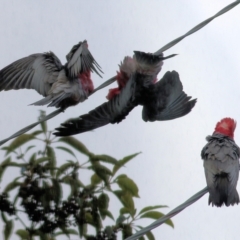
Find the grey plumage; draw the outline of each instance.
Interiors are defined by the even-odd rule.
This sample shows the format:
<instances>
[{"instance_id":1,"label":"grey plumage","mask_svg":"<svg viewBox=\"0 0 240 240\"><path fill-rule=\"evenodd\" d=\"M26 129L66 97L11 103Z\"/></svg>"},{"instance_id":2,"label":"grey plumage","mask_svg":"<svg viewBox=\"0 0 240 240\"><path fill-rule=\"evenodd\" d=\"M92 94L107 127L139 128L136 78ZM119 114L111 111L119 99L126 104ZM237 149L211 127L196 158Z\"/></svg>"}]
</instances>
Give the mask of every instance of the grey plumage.
<instances>
[{"instance_id":1,"label":"grey plumage","mask_svg":"<svg viewBox=\"0 0 240 240\"><path fill-rule=\"evenodd\" d=\"M204 161L204 165L205 173L207 184L209 191L209 204L216 205L214 206L220 207L224 204L228 206L240 203L239 202L239 196L236 188L239 175L239 159L240 155L239 148L236 144L233 139L229 138L230 137L215 132L212 136L208 136L207 139L208 142L204 148L202 149L201 156Z\"/></svg>"},{"instance_id":2,"label":"grey plumage","mask_svg":"<svg viewBox=\"0 0 240 240\"><path fill-rule=\"evenodd\" d=\"M66 57L68 62L63 66L57 56L53 52L49 52L41 54L33 54L18 60L7 66L0 71L0 91L5 90L5 91L13 89L17 90L20 89L34 89L45 98L32 104L35 105L39 105L50 104L47 106L52 106L65 108L71 105L74 105L85 100L89 94L88 90L83 88L84 87L78 79L80 74L90 71L95 71L99 76L101 71L100 67L95 60L88 49L86 40L74 46Z\"/></svg>"},{"instance_id":3,"label":"grey plumage","mask_svg":"<svg viewBox=\"0 0 240 240\"><path fill-rule=\"evenodd\" d=\"M111 100L101 105L87 114L83 115L78 118L69 120L67 123L62 123L62 127L55 129L59 131L52 134L60 136L66 136L81 133L95 129L106 125L112 122L112 124L121 122L128 114L137 104L137 101L132 92L134 92L136 88L135 75L133 75L124 88L121 93Z\"/></svg>"},{"instance_id":4,"label":"grey plumage","mask_svg":"<svg viewBox=\"0 0 240 240\"><path fill-rule=\"evenodd\" d=\"M190 112L196 103L196 99L190 101L191 97L188 97L182 90L182 85L177 72L167 72L161 80L156 83L154 82L157 75L161 68L163 57L139 52L135 52L133 59L125 58L126 61L130 62L136 60L136 66L131 64L131 70L135 68L134 73L130 74L129 80L127 81L126 86L121 89L121 92L109 101L101 105L87 114L83 115L78 118L69 120L60 127L54 134L58 136L67 136L92 130L110 123L112 124L121 122L129 113L132 109L138 105L143 105L143 114L142 116L144 121L169 120L183 116ZM125 69L126 65L122 67Z\"/></svg>"},{"instance_id":5,"label":"grey plumage","mask_svg":"<svg viewBox=\"0 0 240 240\"><path fill-rule=\"evenodd\" d=\"M144 121L158 121L171 120L176 118L181 117L189 113L196 103L196 99L190 101L191 97L187 96L183 90L183 87L179 77L179 74L175 71L167 72L162 79L155 84L150 86L144 90L145 98L143 98L142 103L143 106L142 117Z\"/></svg>"}]
</instances>

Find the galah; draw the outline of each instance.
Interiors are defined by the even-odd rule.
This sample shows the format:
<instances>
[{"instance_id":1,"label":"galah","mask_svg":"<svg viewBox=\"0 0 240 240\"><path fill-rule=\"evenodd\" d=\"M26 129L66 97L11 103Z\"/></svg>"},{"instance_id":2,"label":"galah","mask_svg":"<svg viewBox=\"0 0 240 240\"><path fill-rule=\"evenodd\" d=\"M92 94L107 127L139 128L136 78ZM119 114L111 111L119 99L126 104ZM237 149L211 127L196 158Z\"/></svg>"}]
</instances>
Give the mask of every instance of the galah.
<instances>
[{"instance_id":1,"label":"galah","mask_svg":"<svg viewBox=\"0 0 240 240\"><path fill-rule=\"evenodd\" d=\"M161 80L157 82L157 75L161 69L163 62L161 61L175 55L172 55L165 58L161 55L148 54L143 52L135 51L134 58L126 57L120 67L120 71L117 75L117 79L119 87L115 89L111 89L108 96L109 101L104 103L88 113L77 118L68 121L60 126L54 134L58 136L66 136L81 133L95 129L111 123L113 124L121 122L129 113L132 109L138 105L143 105L142 117L144 121L154 121L171 120L185 115L189 113L196 103L196 99L190 101L191 97L188 97L183 91L183 86L176 71L167 72Z\"/></svg>"},{"instance_id":2,"label":"galah","mask_svg":"<svg viewBox=\"0 0 240 240\"><path fill-rule=\"evenodd\" d=\"M7 66L0 71L0 91L5 90L5 91L13 89L17 90L20 89L35 89L40 94L45 97L31 105L43 105L48 104L48 106L53 106L64 109L68 107L84 101L94 89L93 83L91 79L91 72L95 72L100 76L101 69L88 49L88 45L86 40L73 46L71 50L66 57L67 63L63 66L57 56L52 52L34 54L16 61Z\"/></svg>"},{"instance_id":3,"label":"galah","mask_svg":"<svg viewBox=\"0 0 240 240\"><path fill-rule=\"evenodd\" d=\"M225 118L217 123L214 131L212 135L207 137L206 139L208 142L204 148L202 149L201 156L203 160L207 185L209 190L209 205L220 207L225 204L227 206L233 205L239 203L239 196L236 188L239 175L239 161L240 153L238 145L234 142L234 131L236 127L236 123L233 119L229 118Z\"/></svg>"}]
</instances>

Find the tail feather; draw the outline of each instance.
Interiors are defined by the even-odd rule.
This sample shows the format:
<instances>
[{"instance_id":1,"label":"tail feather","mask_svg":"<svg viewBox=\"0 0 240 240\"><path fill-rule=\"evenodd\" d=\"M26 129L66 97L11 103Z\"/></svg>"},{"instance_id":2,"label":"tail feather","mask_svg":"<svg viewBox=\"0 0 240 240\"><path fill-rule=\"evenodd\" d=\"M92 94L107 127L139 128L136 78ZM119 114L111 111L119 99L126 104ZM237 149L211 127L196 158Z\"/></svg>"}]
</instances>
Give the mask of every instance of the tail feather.
<instances>
[{"instance_id":1,"label":"tail feather","mask_svg":"<svg viewBox=\"0 0 240 240\"><path fill-rule=\"evenodd\" d=\"M210 187L209 192L210 192L209 199L209 205L220 207L225 204L227 207L231 205L238 204L239 202L239 196L237 190L230 187L228 176L228 174L226 173L223 173L215 175L215 183L214 187Z\"/></svg>"},{"instance_id":2,"label":"tail feather","mask_svg":"<svg viewBox=\"0 0 240 240\"><path fill-rule=\"evenodd\" d=\"M45 105L51 102L52 101L52 97L50 95L38 101L31 104L29 105L40 106Z\"/></svg>"},{"instance_id":3,"label":"tail feather","mask_svg":"<svg viewBox=\"0 0 240 240\"><path fill-rule=\"evenodd\" d=\"M60 105L63 100L69 98L70 98L71 94L72 93L63 93L54 97L52 97L51 102L48 106L49 107L59 107L62 105Z\"/></svg>"},{"instance_id":4,"label":"tail feather","mask_svg":"<svg viewBox=\"0 0 240 240\"><path fill-rule=\"evenodd\" d=\"M62 106L62 101L65 99L69 98L72 95L69 93L63 93L53 97L54 96L50 95L38 101L31 104L30 105L40 106L48 104L48 107L56 107L58 108Z\"/></svg>"}]
</instances>

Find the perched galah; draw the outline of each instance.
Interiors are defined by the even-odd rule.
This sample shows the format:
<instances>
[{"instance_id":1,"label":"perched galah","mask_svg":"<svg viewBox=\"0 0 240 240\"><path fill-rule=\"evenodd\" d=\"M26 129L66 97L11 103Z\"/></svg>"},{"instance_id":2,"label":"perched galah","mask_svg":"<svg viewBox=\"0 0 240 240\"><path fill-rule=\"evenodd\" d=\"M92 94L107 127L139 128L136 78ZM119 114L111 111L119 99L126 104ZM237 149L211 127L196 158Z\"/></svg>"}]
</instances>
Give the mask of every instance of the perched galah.
<instances>
[{"instance_id":1,"label":"perched galah","mask_svg":"<svg viewBox=\"0 0 240 240\"><path fill-rule=\"evenodd\" d=\"M7 66L0 71L0 91L5 90L5 91L13 89L17 90L20 89L35 89L40 94L44 96L45 98L32 104L33 105L41 105L50 104L47 106L53 106L64 109L68 107L84 101L94 89L93 83L91 79L91 72L95 72L100 76L99 72L102 72L100 67L93 57L88 49L88 45L86 39L73 47L66 57L68 62L63 66L57 56L53 52L49 52L41 54L33 54L27 57L18 60Z\"/></svg>"},{"instance_id":2,"label":"perched galah","mask_svg":"<svg viewBox=\"0 0 240 240\"><path fill-rule=\"evenodd\" d=\"M240 203L239 202L239 196L236 188L239 175L239 161L240 153L239 148L236 144L234 140L234 131L236 127L236 123L233 119L229 118L225 118L218 122L212 135L207 137L206 139L208 142L204 148L202 149L201 156L204 162L204 166L207 185L209 190L209 204L216 205L214 206L220 207L224 204L228 206Z\"/></svg>"},{"instance_id":3,"label":"perched galah","mask_svg":"<svg viewBox=\"0 0 240 240\"><path fill-rule=\"evenodd\" d=\"M121 122L129 113L132 109L138 105L142 105L143 107L142 117L144 121L169 120L183 116L189 113L196 103L195 99L190 101L191 97L188 97L183 91L183 87L177 72L167 72L161 80L157 82L157 75L161 69L163 63L162 60L166 59L162 55L158 56L135 51L134 58L126 57L120 67L120 71L117 76L117 80L119 84L119 88L111 90L108 96L109 100L87 114L83 115L78 118L70 120L62 124L62 127L55 129L58 131L53 134L60 136L66 136L80 133L92 130L103 126L112 123L112 124Z\"/></svg>"}]
</instances>

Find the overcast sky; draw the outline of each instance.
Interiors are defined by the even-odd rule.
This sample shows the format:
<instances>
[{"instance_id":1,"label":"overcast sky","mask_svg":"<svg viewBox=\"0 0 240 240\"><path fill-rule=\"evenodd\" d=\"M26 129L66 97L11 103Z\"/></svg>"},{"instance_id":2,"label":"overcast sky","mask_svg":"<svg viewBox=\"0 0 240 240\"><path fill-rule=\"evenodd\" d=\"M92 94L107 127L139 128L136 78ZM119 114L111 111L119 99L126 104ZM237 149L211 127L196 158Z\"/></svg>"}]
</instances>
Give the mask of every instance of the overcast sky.
<instances>
[{"instance_id":1,"label":"overcast sky","mask_svg":"<svg viewBox=\"0 0 240 240\"><path fill-rule=\"evenodd\" d=\"M174 70L178 72L186 93L199 100L191 113L184 117L170 121L163 122L145 123L141 118L141 107L136 107L122 123L103 127L92 132L81 134L76 137L95 153L106 153L119 159L127 155L140 151L143 153L127 165L124 172L132 177L139 186L141 198L136 200L136 206L139 210L148 205L166 204L170 208L162 210L166 213L206 186L203 165L200 155L201 150L206 143L205 137L213 132L216 123L223 117L231 117L240 122L240 66L240 52L239 48L240 30L240 5L215 20L198 32L190 36L165 52L166 55L176 53L180 55L165 62L159 75L160 79L165 72ZM104 79L92 74L95 87L115 75L121 60L127 55L132 56L134 50L154 52L172 40L180 36L202 21L213 15L232 1L226 0L171 0L153 1L127 0L115 1L109 0L95 1L71 0L65 1L57 0L27 1L10 0L6 1L0 0L0 69L18 59L34 53L53 51L65 64L65 56L75 43L87 39L91 52L104 71ZM174 229L164 225L152 231L157 239L183 240L198 239L239 239L240 214L239 206L217 208L208 206L208 193L197 202L172 219L175 225ZM49 114L54 108L27 106L43 97L33 90L0 92L0 139L7 137L21 128L35 121L39 114L39 110L46 110ZM69 109L64 113L48 122L50 130L57 127L68 118L76 117L87 112L106 100L107 88L92 96L85 102ZM240 144L240 126L236 126L235 141ZM142 225L148 225L152 221L147 221ZM240 184L237 189L240 193ZM4 154L0 152L2 159Z\"/></svg>"}]
</instances>

